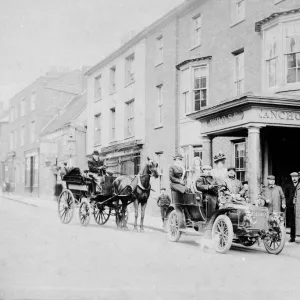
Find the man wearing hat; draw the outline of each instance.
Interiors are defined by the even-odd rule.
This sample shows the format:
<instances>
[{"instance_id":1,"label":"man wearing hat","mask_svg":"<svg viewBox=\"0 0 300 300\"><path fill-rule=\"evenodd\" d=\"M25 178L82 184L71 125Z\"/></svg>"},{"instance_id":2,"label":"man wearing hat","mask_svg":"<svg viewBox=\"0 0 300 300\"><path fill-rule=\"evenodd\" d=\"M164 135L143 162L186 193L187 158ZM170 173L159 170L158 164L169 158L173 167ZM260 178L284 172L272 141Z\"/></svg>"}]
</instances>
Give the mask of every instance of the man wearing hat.
<instances>
[{"instance_id":1,"label":"man wearing hat","mask_svg":"<svg viewBox=\"0 0 300 300\"><path fill-rule=\"evenodd\" d=\"M286 202L285 197L283 191L281 187L277 185L275 185L275 176L271 175L267 176L268 183L267 187L263 190L262 195L265 200L265 205L268 209L270 213L273 212L281 212L281 209L285 209L286 207Z\"/></svg>"},{"instance_id":2,"label":"man wearing hat","mask_svg":"<svg viewBox=\"0 0 300 300\"><path fill-rule=\"evenodd\" d=\"M236 178L236 171L235 167L229 167L228 170L228 175L226 179L225 178L225 182L228 188L230 193L236 195L244 195L245 191L241 182L241 181Z\"/></svg>"},{"instance_id":3,"label":"man wearing hat","mask_svg":"<svg viewBox=\"0 0 300 300\"><path fill-rule=\"evenodd\" d=\"M169 173L170 185L172 196L175 205L175 209L177 208L175 204L179 205L183 203L183 195L186 191L187 190L186 183L186 174L185 169L183 165L183 157L181 154L177 154L173 157L174 163L169 169ZM186 208L185 210L186 220L186 224L188 225L192 224L188 213ZM180 213L179 209L177 213Z\"/></svg>"},{"instance_id":4,"label":"man wearing hat","mask_svg":"<svg viewBox=\"0 0 300 300\"><path fill-rule=\"evenodd\" d=\"M296 191L295 192L293 201L294 209L295 227L295 238L300 236L300 185L299 183L296 187Z\"/></svg>"},{"instance_id":5,"label":"man wearing hat","mask_svg":"<svg viewBox=\"0 0 300 300\"><path fill-rule=\"evenodd\" d=\"M217 180L224 181L227 177L227 169L225 166L225 162L226 158L224 154L221 152L218 153L218 154L214 156L214 162L216 165L216 166L212 171L211 173L213 177Z\"/></svg>"},{"instance_id":6,"label":"man wearing hat","mask_svg":"<svg viewBox=\"0 0 300 300\"><path fill-rule=\"evenodd\" d=\"M208 219L212 215L216 208L218 197L218 190L216 186L216 181L211 174L211 172L212 168L210 166L206 165L202 167L203 173L197 180L195 184L197 189L198 190L202 192L204 202L205 202L207 206L206 208L206 212Z\"/></svg>"},{"instance_id":7,"label":"man wearing hat","mask_svg":"<svg viewBox=\"0 0 300 300\"><path fill-rule=\"evenodd\" d=\"M290 174L292 181L292 182L285 186L284 190L286 199L286 204L287 208L286 215L286 224L288 228L289 226L291 230L290 233L290 238L289 242L295 242L295 215L294 206L293 202L295 194L299 181L299 177L298 172L293 172Z\"/></svg>"},{"instance_id":8,"label":"man wearing hat","mask_svg":"<svg viewBox=\"0 0 300 300\"><path fill-rule=\"evenodd\" d=\"M95 149L92 155L92 158L88 160L88 165L89 171L93 174L90 174L91 178L92 176L96 183L96 188L95 192L100 192L101 190L101 182L103 182L103 180L102 176L99 176L99 172L102 171L102 175L105 175L106 173L106 167L103 160L100 160L99 156L99 152L96 150Z\"/></svg>"}]
</instances>

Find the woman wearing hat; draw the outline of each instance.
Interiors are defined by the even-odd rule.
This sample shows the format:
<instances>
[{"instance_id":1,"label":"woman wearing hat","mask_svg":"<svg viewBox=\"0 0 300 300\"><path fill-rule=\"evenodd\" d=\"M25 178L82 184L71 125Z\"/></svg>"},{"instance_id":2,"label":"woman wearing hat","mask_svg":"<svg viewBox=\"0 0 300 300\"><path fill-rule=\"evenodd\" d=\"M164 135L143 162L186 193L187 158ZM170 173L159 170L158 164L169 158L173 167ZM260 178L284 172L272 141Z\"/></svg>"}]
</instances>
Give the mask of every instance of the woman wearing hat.
<instances>
[{"instance_id":1,"label":"woman wearing hat","mask_svg":"<svg viewBox=\"0 0 300 300\"><path fill-rule=\"evenodd\" d=\"M224 154L221 152L218 153L218 154L214 156L214 162L216 165L215 169L214 167L211 174L216 180L224 182L223 181L228 178L226 177L228 176L227 169L225 166L225 162L226 158Z\"/></svg>"}]
</instances>

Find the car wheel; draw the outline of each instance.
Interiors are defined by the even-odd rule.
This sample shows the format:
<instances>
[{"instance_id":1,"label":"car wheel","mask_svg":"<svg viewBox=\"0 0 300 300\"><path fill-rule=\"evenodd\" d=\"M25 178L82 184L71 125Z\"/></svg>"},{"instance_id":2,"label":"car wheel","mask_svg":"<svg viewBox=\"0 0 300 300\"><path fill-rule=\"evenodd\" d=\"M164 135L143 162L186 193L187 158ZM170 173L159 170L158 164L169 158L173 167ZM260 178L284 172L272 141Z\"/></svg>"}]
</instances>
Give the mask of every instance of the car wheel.
<instances>
[{"instance_id":1,"label":"car wheel","mask_svg":"<svg viewBox=\"0 0 300 300\"><path fill-rule=\"evenodd\" d=\"M282 224L279 228L279 232L277 234L273 231L274 234L265 238L263 241L265 248L267 251L269 253L277 255L278 254L283 250L285 243L286 235L285 228Z\"/></svg>"},{"instance_id":2,"label":"car wheel","mask_svg":"<svg viewBox=\"0 0 300 300\"><path fill-rule=\"evenodd\" d=\"M233 228L231 220L225 215L221 215L216 218L216 219L213 225L212 232L212 237L215 242L216 242L215 247L216 252L224 254L228 252L232 244L233 236Z\"/></svg>"},{"instance_id":3,"label":"car wheel","mask_svg":"<svg viewBox=\"0 0 300 300\"><path fill-rule=\"evenodd\" d=\"M180 239L181 233L179 229L178 215L177 214L175 210L174 210L169 214L167 224L167 232L169 240L173 242L177 242Z\"/></svg>"}]
</instances>

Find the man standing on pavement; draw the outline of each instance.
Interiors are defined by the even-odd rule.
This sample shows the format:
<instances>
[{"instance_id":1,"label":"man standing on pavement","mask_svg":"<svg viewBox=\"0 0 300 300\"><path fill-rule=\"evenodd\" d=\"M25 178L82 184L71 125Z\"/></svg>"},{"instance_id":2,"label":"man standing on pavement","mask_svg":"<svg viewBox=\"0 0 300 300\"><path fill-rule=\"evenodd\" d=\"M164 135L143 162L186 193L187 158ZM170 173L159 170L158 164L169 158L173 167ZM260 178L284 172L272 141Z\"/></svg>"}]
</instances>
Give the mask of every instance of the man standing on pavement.
<instances>
[{"instance_id":1,"label":"man standing on pavement","mask_svg":"<svg viewBox=\"0 0 300 300\"><path fill-rule=\"evenodd\" d=\"M268 186L263 191L262 195L265 199L265 205L268 209L270 213L275 212L281 212L281 209L285 210L286 206L286 202L285 197L283 191L281 187L277 185L275 185L275 176L271 175L270 174L267 178L268 182Z\"/></svg>"},{"instance_id":2,"label":"man standing on pavement","mask_svg":"<svg viewBox=\"0 0 300 300\"><path fill-rule=\"evenodd\" d=\"M286 214L286 226L290 228L291 232L290 233L290 238L289 242L295 242L295 217L294 202L293 204L295 194L299 181L299 176L297 172L293 172L290 174L292 181L293 182L287 185L286 184L285 190L284 188L285 193L287 209Z\"/></svg>"},{"instance_id":3,"label":"man standing on pavement","mask_svg":"<svg viewBox=\"0 0 300 300\"><path fill-rule=\"evenodd\" d=\"M206 211L208 219L211 215L212 215L216 208L218 197L218 190L216 186L216 182L215 178L211 175L211 172L212 168L211 167L206 165L207 166L203 166L203 174L197 180L195 184L197 189L197 190L201 191L203 196L203 200L206 204Z\"/></svg>"},{"instance_id":4,"label":"man standing on pavement","mask_svg":"<svg viewBox=\"0 0 300 300\"><path fill-rule=\"evenodd\" d=\"M171 203L171 200L169 196L165 193L167 189L163 188L161 190L161 195L158 197L157 204L160 208L161 212L161 216L163 224L164 227L164 223L166 215L167 210L169 207Z\"/></svg>"},{"instance_id":5,"label":"man standing on pavement","mask_svg":"<svg viewBox=\"0 0 300 300\"><path fill-rule=\"evenodd\" d=\"M296 191L295 192L293 201L294 207L295 226L295 238L300 236L300 185L299 183L296 187Z\"/></svg>"}]
</instances>

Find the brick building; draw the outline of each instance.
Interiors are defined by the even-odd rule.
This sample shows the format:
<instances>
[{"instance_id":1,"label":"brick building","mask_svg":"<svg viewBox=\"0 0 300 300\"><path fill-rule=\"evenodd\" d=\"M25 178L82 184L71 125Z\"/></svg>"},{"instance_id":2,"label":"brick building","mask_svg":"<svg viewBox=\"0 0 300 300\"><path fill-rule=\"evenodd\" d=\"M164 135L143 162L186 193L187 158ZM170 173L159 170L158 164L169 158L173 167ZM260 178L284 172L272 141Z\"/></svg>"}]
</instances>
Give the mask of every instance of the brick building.
<instances>
[{"instance_id":1,"label":"brick building","mask_svg":"<svg viewBox=\"0 0 300 300\"><path fill-rule=\"evenodd\" d=\"M82 71L76 70L65 74L59 74L44 76L39 78L33 83L25 88L12 98L9 105L10 113L9 133L10 137L10 150L7 154L5 165L9 172L9 177L12 188L17 193L26 193L38 196L39 192L39 158L40 144L39 133L65 105L77 95L82 93L83 80Z\"/></svg>"}]
</instances>

